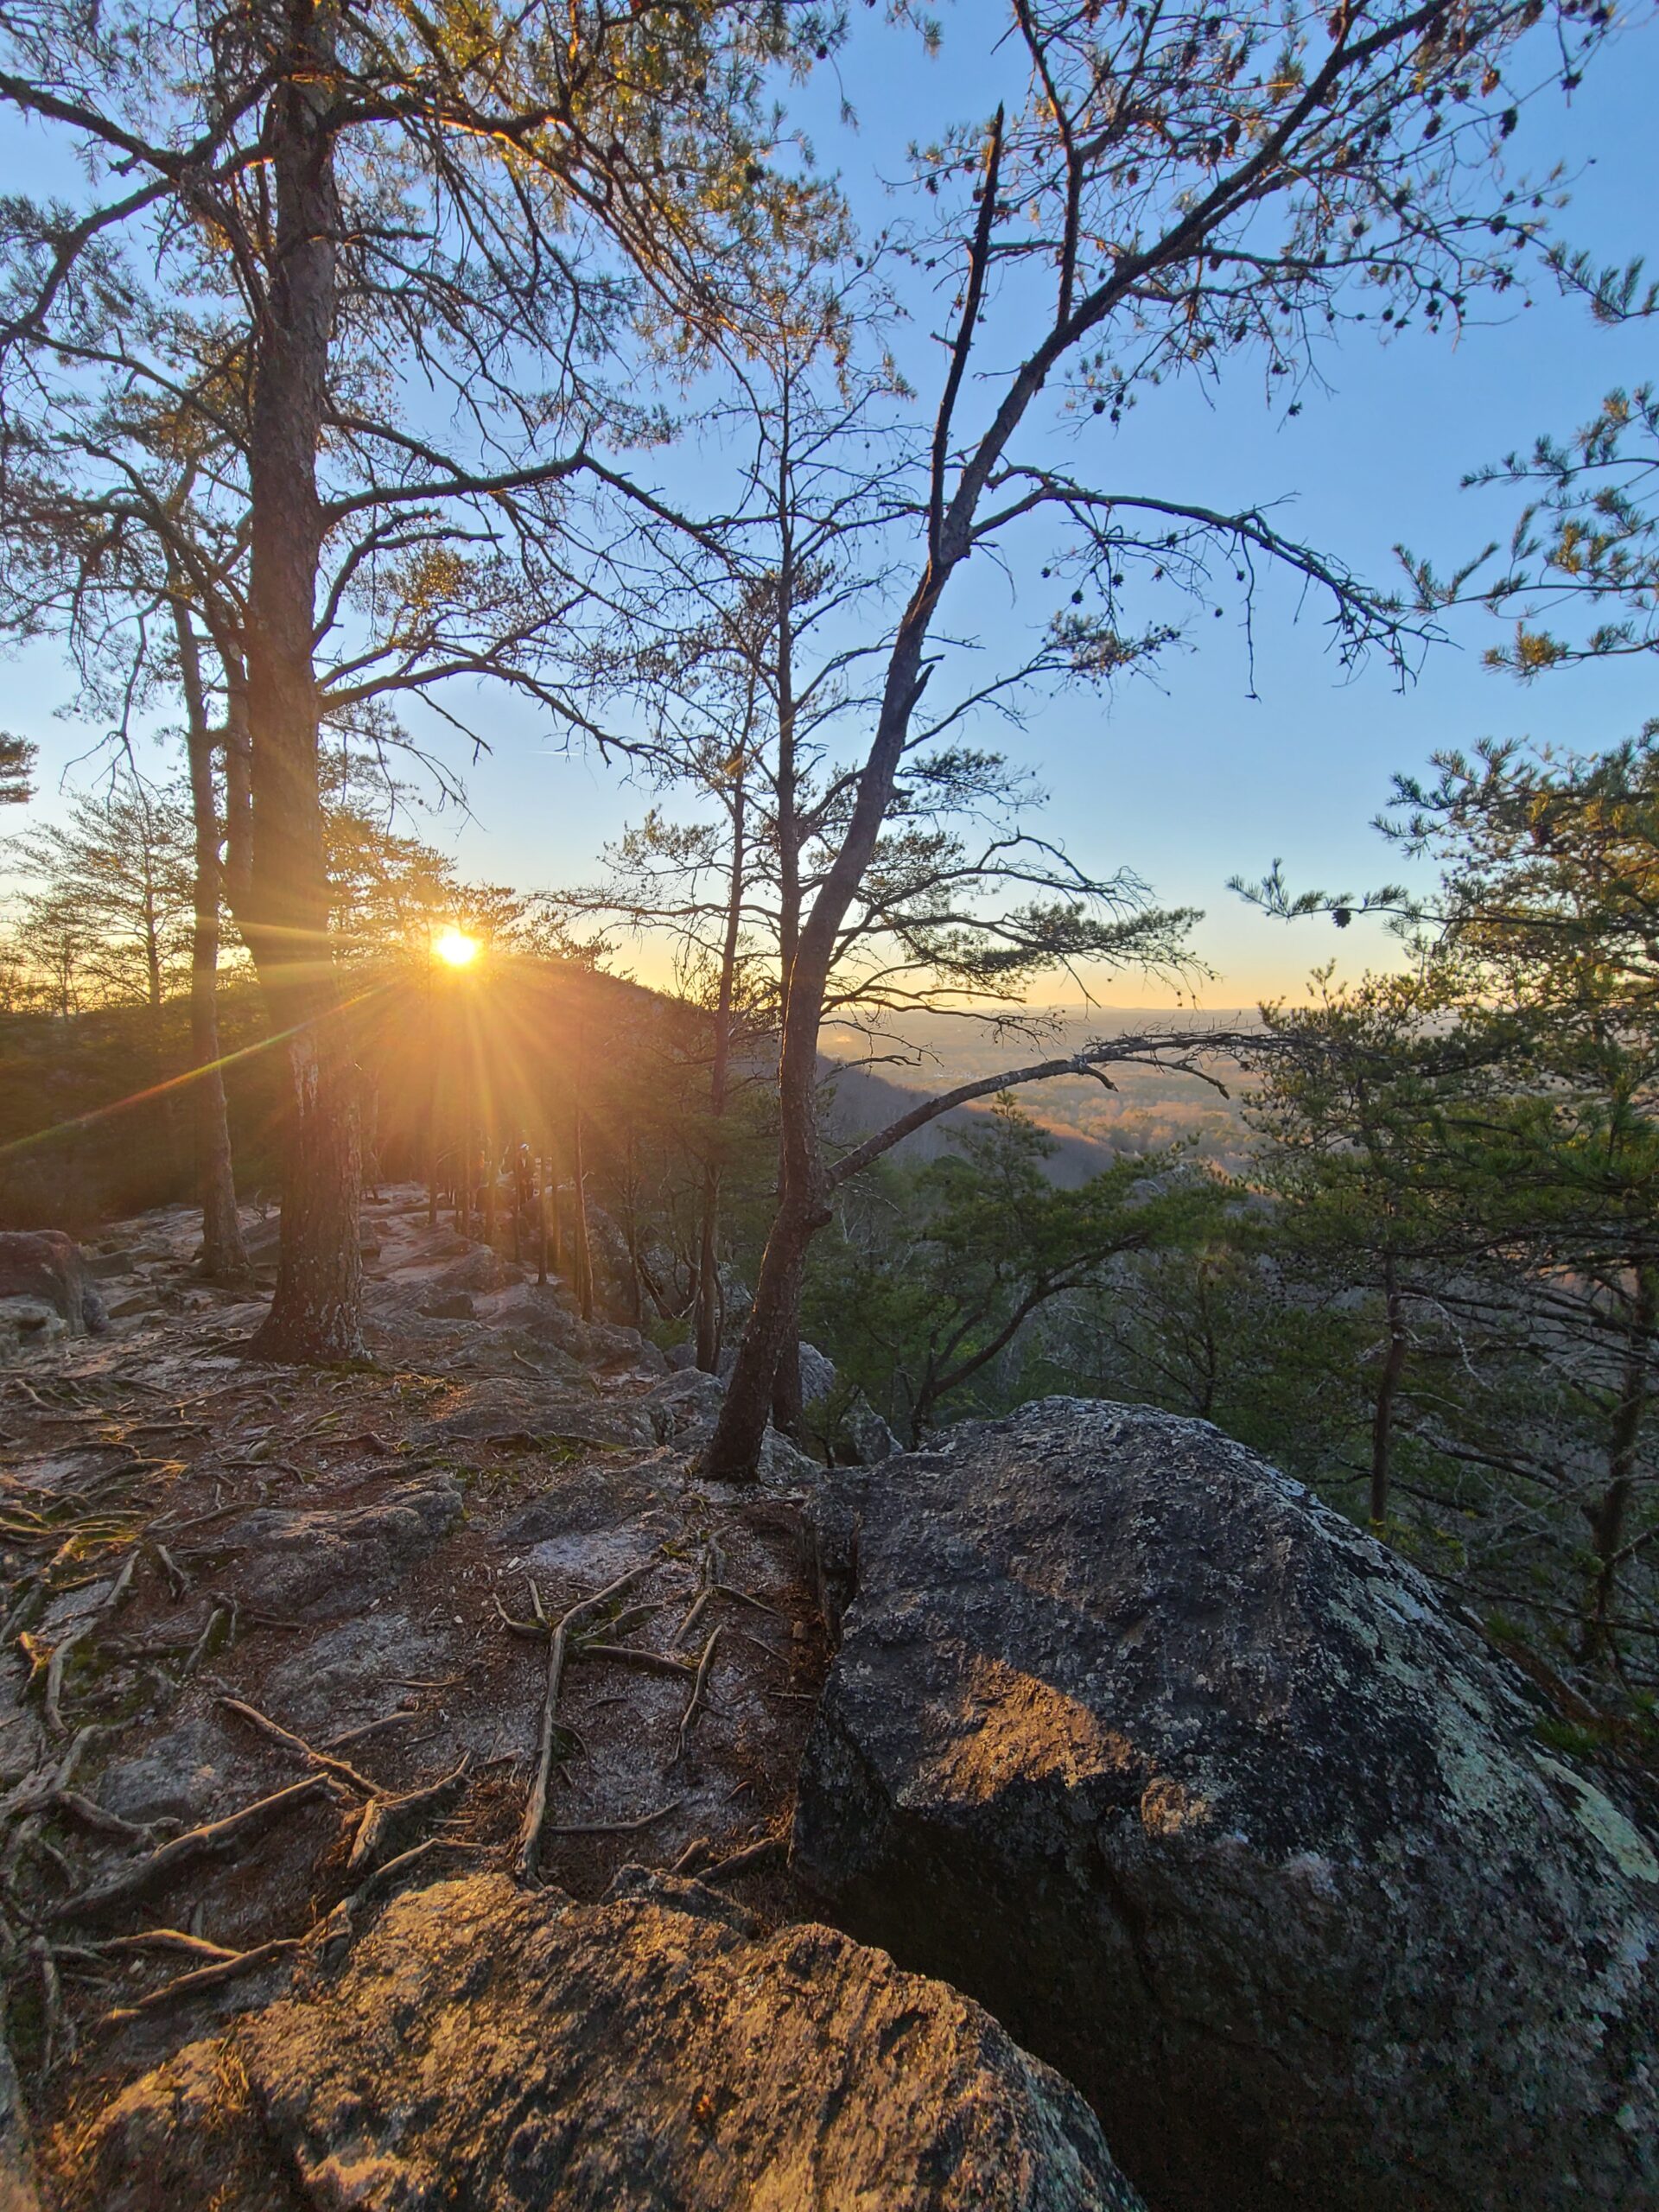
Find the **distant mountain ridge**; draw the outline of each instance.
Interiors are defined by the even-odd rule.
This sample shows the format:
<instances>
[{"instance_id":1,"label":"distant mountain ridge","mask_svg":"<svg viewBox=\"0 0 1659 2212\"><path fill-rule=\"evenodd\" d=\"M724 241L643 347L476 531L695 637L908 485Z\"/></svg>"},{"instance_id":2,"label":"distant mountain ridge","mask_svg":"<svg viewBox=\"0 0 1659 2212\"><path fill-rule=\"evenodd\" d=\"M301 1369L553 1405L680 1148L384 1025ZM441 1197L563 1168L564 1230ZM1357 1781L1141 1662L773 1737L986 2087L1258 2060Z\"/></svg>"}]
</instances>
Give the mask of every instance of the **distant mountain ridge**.
<instances>
[{"instance_id":1,"label":"distant mountain ridge","mask_svg":"<svg viewBox=\"0 0 1659 2212\"><path fill-rule=\"evenodd\" d=\"M1093 1041L1141 1033L1166 1033L1260 1027L1256 1011L1098 1007L1031 1011L1040 1033L1014 1033L950 1015L922 1014L895 1023L880 1044L864 1048L850 1035L820 1055L822 1077L835 1087L824 1124L830 1135L847 1142L887 1125L922 1100L960 1084L1082 1049ZM1109 1069L1111 1090L1092 1077L1067 1077L1020 1087L1015 1094L1022 1109L1057 1141L1050 1173L1065 1187L1081 1183L1123 1152L1142 1152L1185 1140L1201 1155L1236 1171L1245 1163L1249 1141L1236 1095L1229 1099L1191 1075L1133 1067ZM931 1159L951 1147L950 1130L970 1127L991 1109L988 1101L955 1109L905 1139L894 1152L912 1160Z\"/></svg>"}]
</instances>

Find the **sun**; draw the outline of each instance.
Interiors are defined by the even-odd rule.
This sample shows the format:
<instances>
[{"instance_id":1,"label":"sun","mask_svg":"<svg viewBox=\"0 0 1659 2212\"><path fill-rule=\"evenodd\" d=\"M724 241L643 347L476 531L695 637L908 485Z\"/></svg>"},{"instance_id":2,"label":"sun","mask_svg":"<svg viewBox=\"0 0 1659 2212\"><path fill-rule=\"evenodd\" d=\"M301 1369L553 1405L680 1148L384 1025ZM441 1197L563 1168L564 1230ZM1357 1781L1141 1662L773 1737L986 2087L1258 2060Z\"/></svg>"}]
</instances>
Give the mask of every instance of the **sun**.
<instances>
[{"instance_id":1,"label":"sun","mask_svg":"<svg viewBox=\"0 0 1659 2212\"><path fill-rule=\"evenodd\" d=\"M435 957L446 964L457 969L467 967L474 962L480 949L479 941L453 925L443 930L433 942L432 950Z\"/></svg>"}]
</instances>

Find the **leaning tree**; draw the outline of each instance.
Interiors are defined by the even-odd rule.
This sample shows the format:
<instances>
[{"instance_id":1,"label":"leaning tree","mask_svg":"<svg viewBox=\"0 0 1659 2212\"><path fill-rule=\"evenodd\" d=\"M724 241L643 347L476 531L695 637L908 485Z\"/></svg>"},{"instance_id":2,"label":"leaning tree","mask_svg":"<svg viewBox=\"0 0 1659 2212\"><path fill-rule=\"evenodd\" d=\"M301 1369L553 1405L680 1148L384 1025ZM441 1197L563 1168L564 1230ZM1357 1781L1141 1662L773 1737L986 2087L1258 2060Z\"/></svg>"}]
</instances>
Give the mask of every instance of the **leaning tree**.
<instances>
[{"instance_id":1,"label":"leaning tree","mask_svg":"<svg viewBox=\"0 0 1659 2212\"><path fill-rule=\"evenodd\" d=\"M1182 585L1213 604L1217 578L1236 577L1248 601L1259 569L1287 568L1324 599L1344 661L1377 646L1405 661L1421 627L1259 510L1230 512L1119 477L1111 430L1154 385L1255 363L1290 407L1332 326L1369 318L1382 330L1455 328L1479 295L1511 287L1539 232L1542 206L1505 175L1506 149L1525 97L1565 69L1573 79L1606 16L1573 0L1548 12L1535 0L1256 8L1015 0L993 67L1020 72L994 116L920 151L916 181L942 217L913 249L943 292L942 365L911 531L908 584L886 652L843 823L804 918L790 973L779 1062L784 1173L748 1326L707 1459L710 1472L739 1478L753 1471L810 1241L830 1217L830 1173L822 1157L814 1110L820 1027L841 936L886 835L923 705L949 658L943 620L966 571L1029 558L1073 588L1052 626L1078 671L1109 678L1140 658L1128 597L1140 585ZM1059 461L1043 400L1053 390L1077 430L1071 462ZM1078 1065L1065 1059L1016 1072L1034 1077Z\"/></svg>"},{"instance_id":2,"label":"leaning tree","mask_svg":"<svg viewBox=\"0 0 1659 2212\"><path fill-rule=\"evenodd\" d=\"M728 514L692 532L669 518L642 525L640 586L590 679L601 694L608 681L646 709L632 751L665 798L611 852L610 881L579 901L671 937L711 1004L710 1077L697 1305L698 1362L712 1370L718 1359L720 1167L728 1104L787 1006L804 920L841 848L858 783L858 740L879 702L879 677L891 648L895 550L913 499L918 452L901 381L880 351L880 257L857 272L809 270L734 365L730 395L708 410L706 438L728 442L741 494ZM1188 913L1157 910L1132 872L1092 874L1033 824L1042 791L1002 753L965 741L970 719L998 714L1017 726L1024 700L1076 672L1071 642L1051 633L914 721L880 841L837 931L820 1026L867 1058L903 1055L906 1017L941 1012L1032 1036L1048 1027L1023 1001L1043 974L1082 963L1179 970ZM791 1427L800 1412L792 1319L775 1372L774 1418Z\"/></svg>"}]
</instances>

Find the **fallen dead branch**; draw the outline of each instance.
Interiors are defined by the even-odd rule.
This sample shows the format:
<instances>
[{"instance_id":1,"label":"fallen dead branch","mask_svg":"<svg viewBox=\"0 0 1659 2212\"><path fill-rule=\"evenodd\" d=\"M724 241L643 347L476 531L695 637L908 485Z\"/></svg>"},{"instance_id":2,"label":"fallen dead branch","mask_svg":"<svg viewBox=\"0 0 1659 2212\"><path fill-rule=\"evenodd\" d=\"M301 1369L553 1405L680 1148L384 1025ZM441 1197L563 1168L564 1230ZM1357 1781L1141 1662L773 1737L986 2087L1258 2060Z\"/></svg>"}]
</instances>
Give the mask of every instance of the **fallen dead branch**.
<instances>
[{"instance_id":1,"label":"fallen dead branch","mask_svg":"<svg viewBox=\"0 0 1659 2212\"><path fill-rule=\"evenodd\" d=\"M515 1867L520 1879L534 1879L540 1840L546 1816L548 1795L555 1758L557 1700L572 1632L645 1580L657 1567L655 1557L621 1576L599 1592L568 1609L551 1629L545 1690L539 1735L537 1765L520 1829L515 1856Z\"/></svg>"},{"instance_id":2,"label":"fallen dead branch","mask_svg":"<svg viewBox=\"0 0 1659 2212\"><path fill-rule=\"evenodd\" d=\"M314 1775L258 1800L216 1821L207 1823L169 1840L137 1862L121 1870L108 1881L64 1900L50 1913L53 1922L97 1917L149 1892L187 1866L235 1849L240 1843L293 1810L325 1795L328 1785L326 1777Z\"/></svg>"}]
</instances>

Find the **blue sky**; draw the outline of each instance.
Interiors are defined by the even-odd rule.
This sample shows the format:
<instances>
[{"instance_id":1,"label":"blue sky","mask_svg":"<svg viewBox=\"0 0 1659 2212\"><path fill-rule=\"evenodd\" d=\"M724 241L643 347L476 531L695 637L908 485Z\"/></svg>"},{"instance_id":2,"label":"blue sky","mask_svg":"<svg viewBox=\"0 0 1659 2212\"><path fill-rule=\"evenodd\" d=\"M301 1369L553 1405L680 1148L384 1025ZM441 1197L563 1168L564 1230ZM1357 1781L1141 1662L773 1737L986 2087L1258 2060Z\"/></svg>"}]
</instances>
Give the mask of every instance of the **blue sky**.
<instances>
[{"instance_id":1,"label":"blue sky","mask_svg":"<svg viewBox=\"0 0 1659 2212\"><path fill-rule=\"evenodd\" d=\"M1267 924L1225 891L1225 878L1282 857L1292 881L1351 889L1398 871L1369 825L1395 771L1419 768L1434 749L1493 734L1596 747L1630 733L1655 709L1652 669L1634 661L1570 672L1524 690L1479 666L1494 626L1473 611L1402 694L1380 664L1346 681L1325 652L1317 620L1298 626L1287 594L1269 592L1258 628L1255 700L1235 620L1202 624L1201 650L1171 656L1156 682L1134 681L1109 702L1072 694L1037 712L1016 747L1051 792L1050 829L1085 866L1134 866L1163 901L1205 907L1196 947L1220 974L1199 1000L1224 1007L1296 988L1311 964L1339 951L1346 972L1389 956L1381 935ZM1452 341L1414 334L1385 349L1354 335L1326 365L1332 392L1309 391L1294 421L1270 413L1249 369L1208 403L1196 387L1156 392L1127 417L1113 461L1116 480L1226 504L1290 501L1278 518L1365 575L1389 576L1399 539L1446 566L1508 528L1513 510L1505 493L1459 492L1464 470L1586 418L1605 391L1656 369L1654 328L1597 329L1582 309L1541 285L1534 308ZM421 826L472 874L546 887L591 876L598 848L646 802L592 757L563 753L532 712L507 698L478 704L495 751L467 775L474 820L437 817ZM880 178L901 176L906 140L990 105L985 31L993 12L970 3L944 14L942 54L931 60L880 11L860 12L839 75L860 121L855 134L838 123L835 84L822 80L799 104L823 167L839 170L867 220L883 219ZM1659 90L1659 29L1649 16L1614 41L1573 96L1535 105L1511 143L1517 168L1541 168L1560 156L1575 174L1558 233L1612 262L1659 245L1646 230L1654 198L1653 113ZM4 669L0 722L37 737L46 762L41 812L53 810L57 779L95 734L53 719L67 686L49 651L35 648ZM988 574L972 594L973 619L993 638L1001 624L1011 639L1034 619ZM1167 988L1106 978L1096 987L1109 1003L1165 1002ZM626 962L653 982L664 973L661 957L642 946Z\"/></svg>"}]
</instances>

